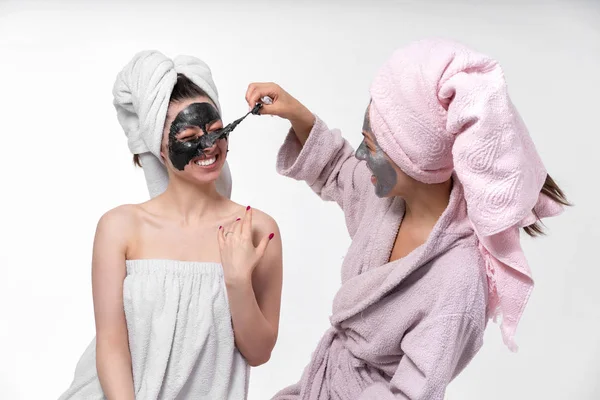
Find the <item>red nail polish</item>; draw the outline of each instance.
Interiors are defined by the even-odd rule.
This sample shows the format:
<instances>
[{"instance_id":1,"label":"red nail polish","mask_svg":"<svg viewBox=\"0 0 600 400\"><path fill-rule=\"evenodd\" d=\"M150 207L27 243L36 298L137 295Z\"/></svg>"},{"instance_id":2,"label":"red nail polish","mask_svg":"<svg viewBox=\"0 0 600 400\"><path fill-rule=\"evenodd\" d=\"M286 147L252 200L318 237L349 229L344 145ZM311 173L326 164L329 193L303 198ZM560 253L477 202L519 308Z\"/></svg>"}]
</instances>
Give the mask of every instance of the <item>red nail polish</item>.
<instances>
[{"instance_id":1,"label":"red nail polish","mask_svg":"<svg viewBox=\"0 0 600 400\"><path fill-rule=\"evenodd\" d=\"M219 230L222 229L222 226L219 226L218 230L219 228Z\"/></svg>"},{"instance_id":2,"label":"red nail polish","mask_svg":"<svg viewBox=\"0 0 600 400\"><path fill-rule=\"evenodd\" d=\"M250 210L251 207L249 206L248 205L246 209L247 211Z\"/></svg>"},{"instance_id":3,"label":"red nail polish","mask_svg":"<svg viewBox=\"0 0 600 400\"><path fill-rule=\"evenodd\" d=\"M242 220L241 219L241 218L237 218L236 221Z\"/></svg>"},{"instance_id":4,"label":"red nail polish","mask_svg":"<svg viewBox=\"0 0 600 400\"><path fill-rule=\"evenodd\" d=\"M274 233L271 233L269 236L269 240L270 240L274 237Z\"/></svg>"}]
</instances>

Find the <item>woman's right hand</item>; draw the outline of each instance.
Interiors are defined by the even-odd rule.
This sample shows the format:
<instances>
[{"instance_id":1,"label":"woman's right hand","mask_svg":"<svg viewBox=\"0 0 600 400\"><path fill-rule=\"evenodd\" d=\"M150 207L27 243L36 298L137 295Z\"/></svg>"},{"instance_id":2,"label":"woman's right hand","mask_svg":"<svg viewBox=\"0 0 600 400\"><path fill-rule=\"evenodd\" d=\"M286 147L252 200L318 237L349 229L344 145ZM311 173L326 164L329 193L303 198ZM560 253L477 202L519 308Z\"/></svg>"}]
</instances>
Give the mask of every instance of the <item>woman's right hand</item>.
<instances>
[{"instance_id":1,"label":"woman's right hand","mask_svg":"<svg viewBox=\"0 0 600 400\"><path fill-rule=\"evenodd\" d=\"M272 104L264 104L260 110L260 115L275 115L290 121L293 129L301 143L304 144L315 122L315 118L312 112L296 99L275 83L253 83L249 85L246 95L246 100L251 108L261 101L266 95L272 99Z\"/></svg>"}]
</instances>

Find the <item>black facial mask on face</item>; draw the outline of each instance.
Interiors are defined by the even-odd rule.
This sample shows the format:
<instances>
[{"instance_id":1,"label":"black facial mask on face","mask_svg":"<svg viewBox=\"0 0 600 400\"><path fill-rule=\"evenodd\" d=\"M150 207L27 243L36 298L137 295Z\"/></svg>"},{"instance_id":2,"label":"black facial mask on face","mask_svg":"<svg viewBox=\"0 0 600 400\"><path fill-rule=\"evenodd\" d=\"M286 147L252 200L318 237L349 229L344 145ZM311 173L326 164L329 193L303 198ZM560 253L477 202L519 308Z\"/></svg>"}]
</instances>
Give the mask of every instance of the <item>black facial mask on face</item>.
<instances>
[{"instance_id":1,"label":"black facial mask on face","mask_svg":"<svg viewBox=\"0 0 600 400\"><path fill-rule=\"evenodd\" d=\"M204 150L213 146L220 139L228 139L228 135L251 113L257 115L263 104L258 104L244 116L238 119L221 129L208 133L207 128L210 124L222 119L214 106L209 103L193 103L180 112L173 121L170 128L168 145L169 157L174 167L180 170L184 170L185 166L194 158L204 155ZM177 135L189 128L199 128L202 132L201 136L194 135L187 139L178 139Z\"/></svg>"}]
</instances>

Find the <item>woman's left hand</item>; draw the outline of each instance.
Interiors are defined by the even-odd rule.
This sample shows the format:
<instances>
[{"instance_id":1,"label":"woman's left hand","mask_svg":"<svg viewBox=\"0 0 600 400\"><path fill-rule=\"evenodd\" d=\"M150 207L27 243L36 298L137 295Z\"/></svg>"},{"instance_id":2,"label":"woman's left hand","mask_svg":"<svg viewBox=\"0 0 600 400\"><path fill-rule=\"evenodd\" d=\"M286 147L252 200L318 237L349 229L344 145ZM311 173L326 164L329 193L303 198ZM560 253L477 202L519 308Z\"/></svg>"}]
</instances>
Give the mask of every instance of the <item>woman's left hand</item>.
<instances>
[{"instance_id":1,"label":"woman's left hand","mask_svg":"<svg viewBox=\"0 0 600 400\"><path fill-rule=\"evenodd\" d=\"M218 239L222 264L224 272L225 282L227 286L247 283L251 281L253 271L264 255L267 246L273 234L264 237L256 248L252 240L252 208L248 207L243 218L235 221L228 226L220 227L218 231Z\"/></svg>"}]
</instances>

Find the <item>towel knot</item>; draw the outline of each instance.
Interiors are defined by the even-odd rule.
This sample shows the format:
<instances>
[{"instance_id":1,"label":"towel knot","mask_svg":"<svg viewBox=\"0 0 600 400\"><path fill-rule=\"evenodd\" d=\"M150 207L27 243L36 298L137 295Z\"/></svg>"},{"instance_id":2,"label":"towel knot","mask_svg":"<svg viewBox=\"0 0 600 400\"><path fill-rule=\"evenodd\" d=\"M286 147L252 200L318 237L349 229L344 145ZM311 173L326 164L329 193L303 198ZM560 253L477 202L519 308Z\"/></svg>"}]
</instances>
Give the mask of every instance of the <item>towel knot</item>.
<instances>
[{"instance_id":1,"label":"towel knot","mask_svg":"<svg viewBox=\"0 0 600 400\"><path fill-rule=\"evenodd\" d=\"M480 241L482 254L486 261L490 292L490 315L503 314L502 329L505 342L514 350L513 334L533 286L531 274L520 245L518 229L542 218L559 214L561 207L540 193L546 179L547 173L524 123L509 97L503 72L498 62L461 44L445 40L432 39L415 42L395 52L378 72L371 86L370 122L374 134L382 149L406 174L421 182L432 184L447 181L454 174L463 186L468 216Z\"/></svg>"}]
</instances>

